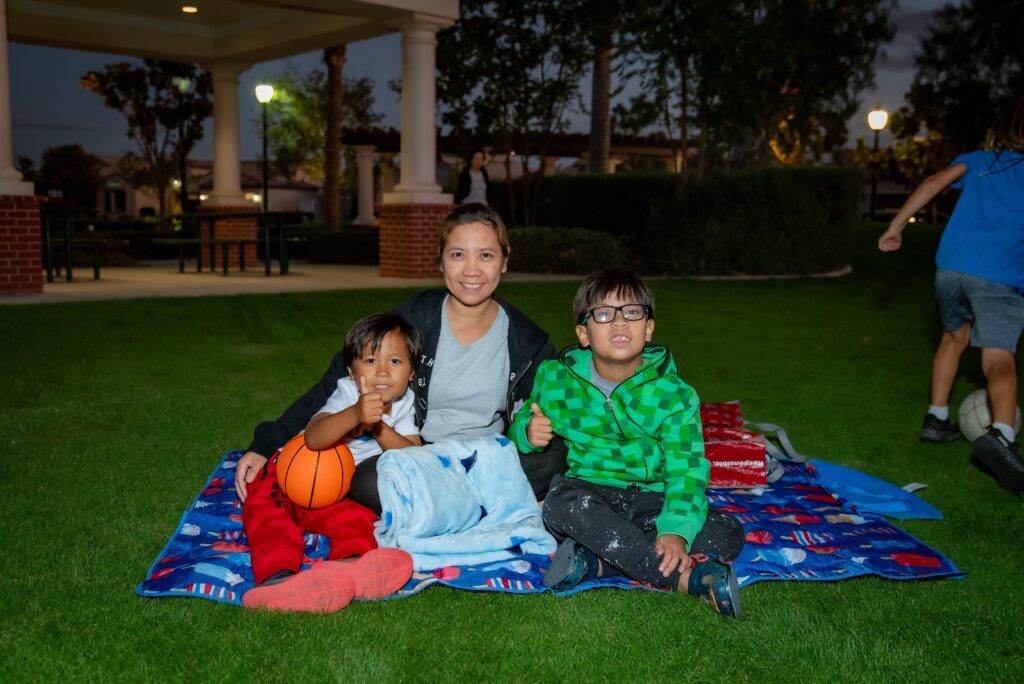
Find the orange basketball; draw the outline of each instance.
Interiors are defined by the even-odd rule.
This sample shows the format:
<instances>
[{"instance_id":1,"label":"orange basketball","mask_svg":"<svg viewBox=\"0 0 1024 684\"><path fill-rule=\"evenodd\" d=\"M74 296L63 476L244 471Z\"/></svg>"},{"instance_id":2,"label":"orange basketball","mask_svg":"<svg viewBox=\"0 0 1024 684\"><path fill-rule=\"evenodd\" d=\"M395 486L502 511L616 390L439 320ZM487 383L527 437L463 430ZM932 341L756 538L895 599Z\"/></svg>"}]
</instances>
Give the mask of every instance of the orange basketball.
<instances>
[{"instance_id":1,"label":"orange basketball","mask_svg":"<svg viewBox=\"0 0 1024 684\"><path fill-rule=\"evenodd\" d=\"M346 446L339 444L322 451L313 451L306 446L304 435L300 434L291 440L282 448L277 461L277 482L287 497L299 507L310 509L322 508L341 500L348 492L356 468L351 452Z\"/></svg>"}]
</instances>

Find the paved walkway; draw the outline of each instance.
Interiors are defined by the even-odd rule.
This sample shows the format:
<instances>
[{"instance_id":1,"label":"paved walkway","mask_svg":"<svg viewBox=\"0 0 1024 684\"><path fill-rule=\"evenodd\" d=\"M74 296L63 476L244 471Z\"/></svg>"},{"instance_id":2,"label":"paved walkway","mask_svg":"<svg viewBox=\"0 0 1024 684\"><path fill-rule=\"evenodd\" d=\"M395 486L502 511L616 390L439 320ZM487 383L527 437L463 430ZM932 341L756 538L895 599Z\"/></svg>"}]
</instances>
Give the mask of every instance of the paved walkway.
<instances>
[{"instance_id":1,"label":"paved walkway","mask_svg":"<svg viewBox=\"0 0 1024 684\"><path fill-rule=\"evenodd\" d=\"M177 260L162 262L151 262L139 267L108 267L101 270L101 280L92 280L92 268L76 268L74 282L55 279L55 283L44 283L44 293L32 295L0 295L0 305L51 303L96 300L272 293L371 288L417 288L437 286L442 283L441 277L418 279L388 278L380 277L376 266L326 265L292 261L289 275L279 276L275 270L272 276L266 278L262 266L242 272L233 269L226 277L220 271L197 273L193 270L179 273ZM502 279L508 282L525 281L580 280L579 276L508 273Z\"/></svg>"}]
</instances>

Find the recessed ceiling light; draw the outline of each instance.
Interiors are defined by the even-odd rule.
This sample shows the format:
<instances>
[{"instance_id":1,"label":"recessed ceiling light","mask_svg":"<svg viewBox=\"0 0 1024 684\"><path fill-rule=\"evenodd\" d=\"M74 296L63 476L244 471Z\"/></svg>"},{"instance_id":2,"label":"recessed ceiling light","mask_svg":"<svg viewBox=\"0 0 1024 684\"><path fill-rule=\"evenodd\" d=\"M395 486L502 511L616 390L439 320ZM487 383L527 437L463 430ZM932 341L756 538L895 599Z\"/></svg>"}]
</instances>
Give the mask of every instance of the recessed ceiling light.
<instances>
[{"instance_id":1,"label":"recessed ceiling light","mask_svg":"<svg viewBox=\"0 0 1024 684\"><path fill-rule=\"evenodd\" d=\"M185 5L181 6L182 13L193 14L198 13L199 10L197 6L189 5Z\"/></svg>"}]
</instances>

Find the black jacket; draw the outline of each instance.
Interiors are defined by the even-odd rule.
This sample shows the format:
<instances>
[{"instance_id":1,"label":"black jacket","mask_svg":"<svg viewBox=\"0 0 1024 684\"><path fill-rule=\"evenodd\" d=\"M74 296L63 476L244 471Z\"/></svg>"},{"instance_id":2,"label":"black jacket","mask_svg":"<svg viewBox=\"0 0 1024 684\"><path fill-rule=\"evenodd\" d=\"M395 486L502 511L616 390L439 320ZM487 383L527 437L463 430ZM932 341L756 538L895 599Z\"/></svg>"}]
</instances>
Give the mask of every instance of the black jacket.
<instances>
[{"instance_id":1,"label":"black jacket","mask_svg":"<svg viewBox=\"0 0 1024 684\"><path fill-rule=\"evenodd\" d=\"M471 189L470 169L467 165L459 175L457 187L454 197L454 204L463 204ZM488 204L493 204L491 189L491 185L489 181L489 177L486 169L481 169L485 183L485 195Z\"/></svg>"},{"instance_id":2,"label":"black jacket","mask_svg":"<svg viewBox=\"0 0 1024 684\"><path fill-rule=\"evenodd\" d=\"M515 403L529 397L532 390L535 373L541 361L556 358L556 353L546 334L522 312L496 297L509 319L508 343L510 378L503 418L507 429L514 415ZM310 419L326 402L337 386L338 379L348 375L340 350L333 358L322 378L297 400L276 420L262 423L255 428L253 441L247 449L268 457L306 427ZM441 329L441 309L447 292L443 290L428 290L416 294L393 310L419 329L424 339L423 355L413 383L417 424L422 425L426 414L429 383Z\"/></svg>"}]
</instances>

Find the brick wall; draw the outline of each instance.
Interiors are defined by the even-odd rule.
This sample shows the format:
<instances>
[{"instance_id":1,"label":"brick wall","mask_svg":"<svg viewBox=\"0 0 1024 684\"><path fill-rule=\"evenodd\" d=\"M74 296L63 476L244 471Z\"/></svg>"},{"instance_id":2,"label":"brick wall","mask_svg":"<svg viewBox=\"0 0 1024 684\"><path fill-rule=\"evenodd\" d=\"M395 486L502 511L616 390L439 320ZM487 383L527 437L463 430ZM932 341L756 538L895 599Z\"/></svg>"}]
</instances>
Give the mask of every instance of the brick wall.
<instances>
[{"instance_id":1,"label":"brick wall","mask_svg":"<svg viewBox=\"0 0 1024 684\"><path fill-rule=\"evenodd\" d=\"M437 237L441 221L454 207L449 204L381 204L378 223L380 245L379 254L379 274L383 277L394 277L415 278L440 276L437 255Z\"/></svg>"},{"instance_id":2,"label":"brick wall","mask_svg":"<svg viewBox=\"0 0 1024 684\"><path fill-rule=\"evenodd\" d=\"M252 213L252 218L244 217L216 220L214 238L219 239L258 239L258 212L254 210L252 205L236 207L217 207L201 208L199 213ZM247 245L245 255L246 269L252 269L258 266L256 245ZM229 268L238 268L240 263L238 246L229 247ZM201 235L204 239L209 237L209 223L204 220L201 224ZM203 252L204 270L210 270L208 245ZM221 269L221 247L217 246L216 269Z\"/></svg>"},{"instance_id":3,"label":"brick wall","mask_svg":"<svg viewBox=\"0 0 1024 684\"><path fill-rule=\"evenodd\" d=\"M0 294L22 294L39 293L43 292L42 249L41 245L40 206L46 198L27 195L0 195Z\"/></svg>"}]
</instances>

